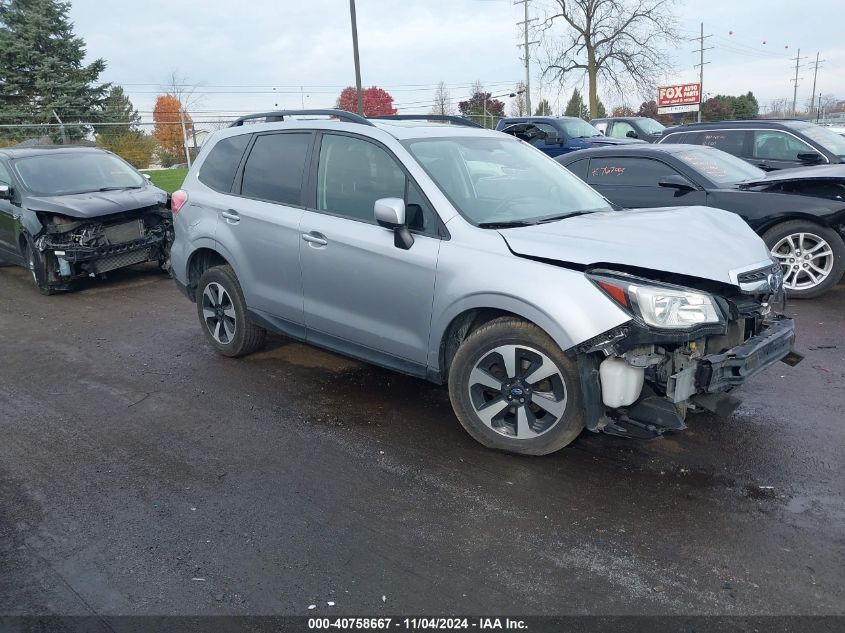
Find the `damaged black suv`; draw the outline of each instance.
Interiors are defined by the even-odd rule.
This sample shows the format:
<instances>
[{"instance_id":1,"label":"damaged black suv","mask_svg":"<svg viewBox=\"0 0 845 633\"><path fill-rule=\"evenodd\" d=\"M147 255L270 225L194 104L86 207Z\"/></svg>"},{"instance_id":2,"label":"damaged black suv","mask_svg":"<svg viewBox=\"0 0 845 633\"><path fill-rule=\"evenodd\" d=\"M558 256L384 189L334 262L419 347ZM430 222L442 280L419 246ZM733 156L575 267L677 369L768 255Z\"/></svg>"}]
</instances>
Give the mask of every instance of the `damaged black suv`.
<instances>
[{"instance_id":1,"label":"damaged black suv","mask_svg":"<svg viewBox=\"0 0 845 633\"><path fill-rule=\"evenodd\" d=\"M31 271L33 284L44 294L72 289L74 280L91 276L96 277L123 267L150 261L166 268L173 236L172 219L166 192L154 186L140 173L116 155L100 149L82 147L49 146L33 148L0 148L0 259L27 267Z\"/></svg>"}]
</instances>

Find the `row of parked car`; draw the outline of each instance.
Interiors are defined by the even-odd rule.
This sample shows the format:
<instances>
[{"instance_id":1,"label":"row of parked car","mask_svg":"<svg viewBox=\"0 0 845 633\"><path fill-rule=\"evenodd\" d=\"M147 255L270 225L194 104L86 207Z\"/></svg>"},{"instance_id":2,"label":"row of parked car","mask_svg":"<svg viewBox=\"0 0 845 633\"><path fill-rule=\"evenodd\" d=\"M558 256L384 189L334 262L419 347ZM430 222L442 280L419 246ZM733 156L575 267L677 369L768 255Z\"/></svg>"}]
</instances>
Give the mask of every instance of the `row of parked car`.
<instances>
[{"instance_id":1,"label":"row of parked car","mask_svg":"<svg viewBox=\"0 0 845 633\"><path fill-rule=\"evenodd\" d=\"M645 438L685 428L687 413L705 410L727 415L739 403L729 392L775 361L796 362L793 321L780 314L785 290L807 297L823 285L807 287L813 276L841 274L841 238L833 224L795 233L795 222L809 221L806 210L795 211L786 201L836 200L843 183L833 180L817 186L787 178L771 182L757 169L712 147L632 144L578 149L554 160L537 151L562 142L539 121L521 121L492 132L457 117L364 117L334 110L265 113L244 118L208 138L181 188L169 197L113 154L93 149L0 149L0 258L29 267L34 284L45 294L70 287L75 280L146 260L169 268L178 288L194 303L204 336L221 355L236 357L256 351L269 330L447 386L455 413L468 432L485 446L523 454L546 454L567 445L584 429ZM587 122L560 121L573 144L592 142ZM782 220L774 224L746 209L768 209ZM652 204L633 189L654 191ZM765 245L754 230L776 241Z\"/></svg>"},{"instance_id":2,"label":"row of parked car","mask_svg":"<svg viewBox=\"0 0 845 633\"><path fill-rule=\"evenodd\" d=\"M839 282L845 269L845 138L825 128L802 121L734 121L697 124L657 130L658 122L643 118L605 119L595 121L610 137L581 120L567 117L517 117L500 120L498 129L521 138L554 157L616 205L624 208L708 205L737 213L762 237L773 255L783 266L787 295L796 298L810 298L822 295ZM645 130L655 131L654 144L642 142Z\"/></svg>"}]
</instances>

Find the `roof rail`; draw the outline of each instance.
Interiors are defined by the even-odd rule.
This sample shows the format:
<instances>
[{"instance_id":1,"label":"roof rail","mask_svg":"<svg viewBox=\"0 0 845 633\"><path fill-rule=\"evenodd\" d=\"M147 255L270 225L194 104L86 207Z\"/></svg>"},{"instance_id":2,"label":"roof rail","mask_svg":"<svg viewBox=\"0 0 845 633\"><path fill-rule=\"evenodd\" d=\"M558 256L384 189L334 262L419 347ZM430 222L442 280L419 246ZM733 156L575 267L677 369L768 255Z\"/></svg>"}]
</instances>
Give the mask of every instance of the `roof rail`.
<instances>
[{"instance_id":1,"label":"roof rail","mask_svg":"<svg viewBox=\"0 0 845 633\"><path fill-rule=\"evenodd\" d=\"M355 113L337 109L310 109L306 110L283 110L252 114L240 117L233 122L229 127L235 127L242 126L245 121L264 118L268 122L272 122L283 121L286 116L309 115L322 115L334 117L344 121L366 125L373 126L373 124L365 118Z\"/></svg>"},{"instance_id":2,"label":"roof rail","mask_svg":"<svg viewBox=\"0 0 845 633\"><path fill-rule=\"evenodd\" d=\"M432 121L448 122L454 125L458 125L470 127L482 128L482 126L466 118L457 116L445 115L406 114L404 115L382 115L367 117L371 119L398 120L409 120Z\"/></svg>"}]
</instances>

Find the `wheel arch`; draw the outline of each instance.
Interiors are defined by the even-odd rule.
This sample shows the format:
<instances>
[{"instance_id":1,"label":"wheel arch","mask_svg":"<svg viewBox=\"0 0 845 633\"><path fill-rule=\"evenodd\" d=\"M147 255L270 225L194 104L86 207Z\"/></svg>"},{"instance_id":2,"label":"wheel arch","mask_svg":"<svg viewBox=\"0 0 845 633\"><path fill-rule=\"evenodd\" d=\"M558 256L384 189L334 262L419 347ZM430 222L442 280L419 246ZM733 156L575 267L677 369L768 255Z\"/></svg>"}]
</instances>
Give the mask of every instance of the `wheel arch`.
<instances>
[{"instance_id":1,"label":"wheel arch","mask_svg":"<svg viewBox=\"0 0 845 633\"><path fill-rule=\"evenodd\" d=\"M193 251L188 259L186 268L187 278L187 288L191 297L195 296L197 285L204 272L215 266L227 265L231 265L230 261L216 249L210 246L202 246Z\"/></svg>"},{"instance_id":2,"label":"wheel arch","mask_svg":"<svg viewBox=\"0 0 845 633\"><path fill-rule=\"evenodd\" d=\"M442 383L447 381L450 366L460 344L474 331L493 320L502 317L512 317L521 319L538 327L565 351L574 344L562 328L548 315L536 307L514 298L502 295L491 297L478 297L472 303L464 302L453 309L449 315L440 320L441 325L433 335L432 340L436 341L434 362L429 364L435 368L435 375L430 377L436 382Z\"/></svg>"}]
</instances>

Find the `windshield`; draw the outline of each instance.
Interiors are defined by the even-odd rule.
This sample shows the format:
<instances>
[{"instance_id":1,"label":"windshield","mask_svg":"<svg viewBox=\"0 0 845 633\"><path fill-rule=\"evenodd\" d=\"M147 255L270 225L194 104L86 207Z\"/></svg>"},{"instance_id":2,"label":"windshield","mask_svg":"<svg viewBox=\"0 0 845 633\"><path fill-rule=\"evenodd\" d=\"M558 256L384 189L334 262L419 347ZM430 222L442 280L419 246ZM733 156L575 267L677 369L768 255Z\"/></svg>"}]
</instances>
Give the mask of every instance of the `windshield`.
<instances>
[{"instance_id":1,"label":"windshield","mask_svg":"<svg viewBox=\"0 0 845 633\"><path fill-rule=\"evenodd\" d=\"M500 138L469 136L422 139L405 141L405 145L453 204L462 216L477 225L498 224L527 224L557 217L610 209L609 203L595 191L561 165L530 145L502 134Z\"/></svg>"},{"instance_id":2,"label":"windshield","mask_svg":"<svg viewBox=\"0 0 845 633\"><path fill-rule=\"evenodd\" d=\"M741 159L720 150L702 149L692 149L688 151L678 152L675 156L718 185L729 185L753 179L759 179L765 177L765 172Z\"/></svg>"},{"instance_id":3,"label":"windshield","mask_svg":"<svg viewBox=\"0 0 845 633\"><path fill-rule=\"evenodd\" d=\"M650 118L644 118L639 120L639 126L643 129L645 133L657 135L662 133L665 128L662 124L655 120Z\"/></svg>"},{"instance_id":4,"label":"windshield","mask_svg":"<svg viewBox=\"0 0 845 633\"><path fill-rule=\"evenodd\" d=\"M59 152L21 158L14 162L15 168L25 187L32 192L42 195L64 195L105 190L114 190L130 188L140 188L144 183L144 178L130 166L115 156L107 153L95 153L81 152L77 153Z\"/></svg>"},{"instance_id":5,"label":"windshield","mask_svg":"<svg viewBox=\"0 0 845 633\"><path fill-rule=\"evenodd\" d=\"M586 138L598 136L602 136L602 133L595 127L582 119L574 118L566 118L557 120L561 128L562 127L566 135L573 138Z\"/></svg>"},{"instance_id":6,"label":"windshield","mask_svg":"<svg viewBox=\"0 0 845 633\"><path fill-rule=\"evenodd\" d=\"M812 140L832 154L835 155L841 159L845 159L845 137L842 136L824 127L809 123L801 122L786 122L787 126L791 127Z\"/></svg>"}]
</instances>

